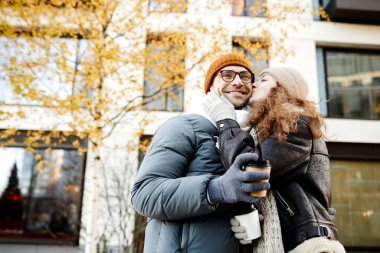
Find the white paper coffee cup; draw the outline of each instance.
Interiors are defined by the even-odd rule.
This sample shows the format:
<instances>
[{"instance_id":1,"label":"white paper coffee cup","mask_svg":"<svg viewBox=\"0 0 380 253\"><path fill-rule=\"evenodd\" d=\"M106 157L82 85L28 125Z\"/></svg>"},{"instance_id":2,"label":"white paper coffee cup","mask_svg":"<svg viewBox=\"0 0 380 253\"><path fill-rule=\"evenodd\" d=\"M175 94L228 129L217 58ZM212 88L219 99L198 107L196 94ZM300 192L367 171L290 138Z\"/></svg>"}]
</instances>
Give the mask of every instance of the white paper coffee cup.
<instances>
[{"instance_id":1,"label":"white paper coffee cup","mask_svg":"<svg viewBox=\"0 0 380 253\"><path fill-rule=\"evenodd\" d=\"M248 240L253 240L260 237L261 235L261 230L259 218L258 214L258 210L257 209L247 214L239 215L235 216L235 220L236 219L239 221L240 225L244 226L246 231L247 237L243 239Z\"/></svg>"}]
</instances>

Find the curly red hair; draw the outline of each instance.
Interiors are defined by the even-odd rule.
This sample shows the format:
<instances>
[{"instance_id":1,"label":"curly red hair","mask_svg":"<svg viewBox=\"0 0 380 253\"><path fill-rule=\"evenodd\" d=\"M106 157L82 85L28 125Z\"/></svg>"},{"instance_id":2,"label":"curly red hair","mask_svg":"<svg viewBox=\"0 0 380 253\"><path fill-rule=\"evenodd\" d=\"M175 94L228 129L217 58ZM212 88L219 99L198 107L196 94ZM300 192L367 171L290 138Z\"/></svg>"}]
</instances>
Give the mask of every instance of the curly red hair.
<instances>
[{"instance_id":1,"label":"curly red hair","mask_svg":"<svg viewBox=\"0 0 380 253\"><path fill-rule=\"evenodd\" d=\"M318 139L324 137L323 128L324 130L324 121L314 102L304 99L290 97L284 87L278 84L276 88L272 88L269 95L266 99L256 103L252 107L252 111L250 115L250 124L255 127L259 140L262 141L268 138L273 133L281 143L284 143L290 133L296 133L297 129L297 121L301 115L306 117L309 119L309 123L312 135L314 139Z\"/></svg>"}]
</instances>

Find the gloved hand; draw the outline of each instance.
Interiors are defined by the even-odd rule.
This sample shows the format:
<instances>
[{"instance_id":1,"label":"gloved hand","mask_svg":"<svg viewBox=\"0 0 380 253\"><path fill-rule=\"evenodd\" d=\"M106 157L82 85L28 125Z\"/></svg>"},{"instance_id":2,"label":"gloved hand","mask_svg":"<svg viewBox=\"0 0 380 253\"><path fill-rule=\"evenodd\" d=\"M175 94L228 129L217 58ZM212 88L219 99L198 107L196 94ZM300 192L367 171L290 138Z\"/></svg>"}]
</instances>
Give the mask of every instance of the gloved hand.
<instances>
[{"instance_id":1,"label":"gloved hand","mask_svg":"<svg viewBox=\"0 0 380 253\"><path fill-rule=\"evenodd\" d=\"M231 218L230 222L231 226L231 228L234 233L235 238L239 240L241 244L248 244L252 243L252 240L245 240L246 236L247 238L246 228L240 224L238 220L234 218Z\"/></svg>"},{"instance_id":2,"label":"gloved hand","mask_svg":"<svg viewBox=\"0 0 380 253\"><path fill-rule=\"evenodd\" d=\"M246 228L242 225L240 223L237 219L233 218L231 218L230 222L231 226L231 230L234 232L235 238L239 240L241 244L248 244L252 243L252 240L248 240L244 239L247 237L246 230ZM264 220L264 216L261 214L259 214L259 221L261 222Z\"/></svg>"},{"instance_id":3,"label":"gloved hand","mask_svg":"<svg viewBox=\"0 0 380 253\"><path fill-rule=\"evenodd\" d=\"M211 179L208 185L207 192L209 200L214 204L221 203L236 203L241 201L249 203L253 203L256 199L249 194L251 192L266 190L270 188L269 182L253 182L251 181L265 180L269 178L269 173L260 171L243 171L242 169L243 165L249 162L257 161L258 157L257 154L251 153L244 153L237 156L234 162L224 175L216 178Z\"/></svg>"},{"instance_id":4,"label":"gloved hand","mask_svg":"<svg viewBox=\"0 0 380 253\"><path fill-rule=\"evenodd\" d=\"M203 109L210 117L214 122L225 119L236 119L235 110L235 109L232 103L230 102L223 96L220 97L215 91L209 91L203 100L201 104L201 105Z\"/></svg>"}]
</instances>

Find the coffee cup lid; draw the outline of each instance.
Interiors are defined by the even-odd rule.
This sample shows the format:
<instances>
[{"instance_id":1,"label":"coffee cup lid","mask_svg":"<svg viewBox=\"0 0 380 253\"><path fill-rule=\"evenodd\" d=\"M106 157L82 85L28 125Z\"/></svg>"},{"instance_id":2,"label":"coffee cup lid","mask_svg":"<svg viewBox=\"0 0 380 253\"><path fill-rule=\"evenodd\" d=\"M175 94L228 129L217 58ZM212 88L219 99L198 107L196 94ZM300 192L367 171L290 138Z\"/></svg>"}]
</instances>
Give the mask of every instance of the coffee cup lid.
<instances>
[{"instance_id":1,"label":"coffee cup lid","mask_svg":"<svg viewBox=\"0 0 380 253\"><path fill-rule=\"evenodd\" d=\"M264 160L266 159L259 158L258 160L254 162L250 162L246 164L247 166L251 165L260 166L271 166L271 165L269 160Z\"/></svg>"},{"instance_id":2,"label":"coffee cup lid","mask_svg":"<svg viewBox=\"0 0 380 253\"><path fill-rule=\"evenodd\" d=\"M239 202L239 206L238 210L234 211L235 216L236 215L240 215L247 214L255 210L256 209L257 209L254 204L246 203L242 203L240 204Z\"/></svg>"}]
</instances>

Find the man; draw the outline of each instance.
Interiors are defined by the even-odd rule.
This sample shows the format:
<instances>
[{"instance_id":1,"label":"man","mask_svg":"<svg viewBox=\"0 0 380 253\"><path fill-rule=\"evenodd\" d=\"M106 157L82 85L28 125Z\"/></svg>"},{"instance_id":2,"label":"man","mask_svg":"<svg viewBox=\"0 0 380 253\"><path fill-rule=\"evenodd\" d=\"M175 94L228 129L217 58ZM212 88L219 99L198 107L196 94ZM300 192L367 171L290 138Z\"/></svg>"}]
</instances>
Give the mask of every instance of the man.
<instances>
[{"instance_id":1,"label":"man","mask_svg":"<svg viewBox=\"0 0 380 253\"><path fill-rule=\"evenodd\" d=\"M177 252L185 252L190 253L197 252L216 252L220 253L249 252L249 246L240 244L235 238L230 226L229 221L239 209L237 203L242 202L252 203L255 199L248 194L252 192L270 188L268 183L252 183L252 181L268 179L270 174L263 172L250 172L241 170L242 166L248 162L255 161L258 157L253 154L244 154L238 157L228 170L224 169L217 150L215 146L218 130L203 111L198 114L191 114L179 116L169 120L158 129L142 163L132 190L132 204L137 211L148 218L148 224L145 233L145 253L156 252L160 253ZM219 57L212 63L206 75L205 82L205 92L214 91L229 101L237 109L241 109L247 104L252 92L252 84L254 77L250 65L242 58L235 54L227 54Z\"/></svg>"}]
</instances>

